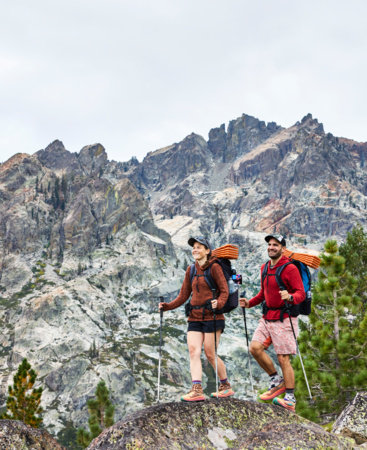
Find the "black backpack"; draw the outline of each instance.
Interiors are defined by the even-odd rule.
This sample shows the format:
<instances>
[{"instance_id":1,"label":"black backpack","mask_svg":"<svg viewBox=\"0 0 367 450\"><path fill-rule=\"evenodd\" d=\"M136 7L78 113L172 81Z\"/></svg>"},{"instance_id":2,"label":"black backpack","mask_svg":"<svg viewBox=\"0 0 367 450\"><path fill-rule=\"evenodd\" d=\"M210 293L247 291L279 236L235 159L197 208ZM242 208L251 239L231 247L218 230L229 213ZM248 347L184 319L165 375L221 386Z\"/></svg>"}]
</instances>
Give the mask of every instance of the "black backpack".
<instances>
[{"instance_id":1,"label":"black backpack","mask_svg":"<svg viewBox=\"0 0 367 450\"><path fill-rule=\"evenodd\" d=\"M212 264L218 263L221 267L226 280L228 284L229 294L228 298L223 308L216 310L216 314L221 314L228 313L234 309L238 306L238 301L239 297L238 290L238 286L234 282L232 277L235 273L235 270L232 268L230 259L224 258L219 258ZM192 306L190 301L185 304L185 310L186 316L190 316L189 315L192 309L203 309L203 317L204 319L205 309L212 310L211 303L212 299L209 299L204 305L200 306ZM204 277L206 282L212 291L218 291L217 285L212 277L210 272L211 266L204 270ZM195 263L190 266L190 277L191 285L195 276L200 277L197 274Z\"/></svg>"},{"instance_id":2,"label":"black backpack","mask_svg":"<svg viewBox=\"0 0 367 450\"><path fill-rule=\"evenodd\" d=\"M287 312L290 316L295 317L299 315L309 315L311 312L311 302L312 298L311 291L311 275L307 265L297 260L292 259L292 260L277 268L275 274L275 278L280 290L286 290L286 287L282 281L281 274L284 269L287 265L292 264L296 266L300 273L306 295L305 300L299 304L285 304L285 306L277 308L270 308L267 306L265 300L262 304L263 313L264 315L270 310L281 310L280 320L283 322L284 313ZM268 274L269 261L267 261L262 272L261 280L263 285L266 277L274 274Z\"/></svg>"}]
</instances>

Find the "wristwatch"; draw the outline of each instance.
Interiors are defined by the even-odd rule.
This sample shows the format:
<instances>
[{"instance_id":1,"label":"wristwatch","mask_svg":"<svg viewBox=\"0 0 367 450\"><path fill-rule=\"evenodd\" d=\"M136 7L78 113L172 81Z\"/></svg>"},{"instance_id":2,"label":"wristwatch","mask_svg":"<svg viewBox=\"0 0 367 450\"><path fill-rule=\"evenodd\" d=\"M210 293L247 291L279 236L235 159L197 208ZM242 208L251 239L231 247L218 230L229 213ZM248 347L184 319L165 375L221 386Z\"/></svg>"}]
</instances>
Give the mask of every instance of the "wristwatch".
<instances>
[{"instance_id":1,"label":"wristwatch","mask_svg":"<svg viewBox=\"0 0 367 450\"><path fill-rule=\"evenodd\" d=\"M288 302L293 303L294 300L292 295L290 295L288 299Z\"/></svg>"}]
</instances>

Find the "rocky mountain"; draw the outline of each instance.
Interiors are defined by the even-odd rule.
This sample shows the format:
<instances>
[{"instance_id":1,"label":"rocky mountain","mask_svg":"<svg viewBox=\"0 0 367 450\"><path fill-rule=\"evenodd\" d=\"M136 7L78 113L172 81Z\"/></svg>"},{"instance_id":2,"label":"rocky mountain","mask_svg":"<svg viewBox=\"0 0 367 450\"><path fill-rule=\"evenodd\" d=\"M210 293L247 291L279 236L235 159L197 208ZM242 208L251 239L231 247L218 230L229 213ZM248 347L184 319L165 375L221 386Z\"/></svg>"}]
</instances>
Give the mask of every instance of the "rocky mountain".
<instances>
[{"instance_id":1,"label":"rocky mountain","mask_svg":"<svg viewBox=\"0 0 367 450\"><path fill-rule=\"evenodd\" d=\"M141 163L134 158L127 162L110 161L102 144L88 145L78 153L69 152L59 140L33 154L16 154L0 166L0 342L1 404L5 403L7 388L20 361L26 356L38 373L38 382L44 386L43 402L46 428L57 436L87 421L86 402L94 393L98 381L103 377L111 391L117 419L155 401L159 336L159 315L156 308L160 295L168 302L179 290L185 269L192 259L186 242L190 235L208 235L215 247L230 242L240 246L240 258L236 264L244 279L244 287L250 295L258 288L259 266L266 256L264 233L276 231L286 234L289 248L306 247L318 250L329 236L342 240L357 221L366 226L367 187L366 174L367 144L326 134L320 123L309 114L290 128L283 128L274 123L268 124L246 115L210 131L208 140L193 133L180 142L147 154ZM176 400L189 384L188 358L185 341L185 317L181 309L165 314L161 396L166 400ZM219 351L226 361L232 382L239 398L251 397L242 315L235 311L230 315ZM260 313L254 309L249 312L249 328L252 333ZM213 385L213 370L204 364L209 392ZM261 371L254 367L255 384L261 383Z\"/></svg>"}]
</instances>

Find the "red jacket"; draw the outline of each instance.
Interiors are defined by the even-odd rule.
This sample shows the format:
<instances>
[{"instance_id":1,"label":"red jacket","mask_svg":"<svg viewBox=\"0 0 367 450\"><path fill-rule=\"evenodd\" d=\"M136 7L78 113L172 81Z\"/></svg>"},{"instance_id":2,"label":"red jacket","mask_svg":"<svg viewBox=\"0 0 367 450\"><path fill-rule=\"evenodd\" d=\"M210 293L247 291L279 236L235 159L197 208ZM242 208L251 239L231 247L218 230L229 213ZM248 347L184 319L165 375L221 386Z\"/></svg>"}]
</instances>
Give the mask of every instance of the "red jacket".
<instances>
[{"instance_id":1,"label":"red jacket","mask_svg":"<svg viewBox=\"0 0 367 450\"><path fill-rule=\"evenodd\" d=\"M175 299L169 303L165 303L163 307L164 311L172 310L182 305L189 297L192 292L191 305L196 306L204 305L206 301L213 298L213 295L209 287L204 278L204 272L197 262L195 264L198 277L195 276L191 286L190 273L190 266L186 269L185 277L179 294L176 299ZM211 275L215 282L219 292L217 299L218 304L217 308L221 309L227 301L229 293L228 289L228 285L221 267L218 263L212 264L217 259L213 257L210 261L211 270L210 271ZM204 320L203 317L203 309L193 309L190 314L188 321L202 321L213 320L213 312L205 308L204 311ZM217 320L224 320L224 314L219 314L215 316Z\"/></svg>"},{"instance_id":2,"label":"red jacket","mask_svg":"<svg viewBox=\"0 0 367 450\"><path fill-rule=\"evenodd\" d=\"M284 301L281 299L279 287L274 276L277 268L290 261L288 257L282 256L276 265L272 267L269 262L268 269L268 274L262 283L261 289L257 295L250 300L250 307L256 306L265 300L266 304L269 308L277 308L285 305ZM300 304L305 298L305 293L301 276L296 266L292 264L288 264L283 270L281 274L281 278L289 294L293 296L294 304ZM270 310L262 317L267 320L280 320L281 310ZM261 268L261 278L265 264L263 264ZM288 314L284 313L284 318L288 317Z\"/></svg>"}]
</instances>

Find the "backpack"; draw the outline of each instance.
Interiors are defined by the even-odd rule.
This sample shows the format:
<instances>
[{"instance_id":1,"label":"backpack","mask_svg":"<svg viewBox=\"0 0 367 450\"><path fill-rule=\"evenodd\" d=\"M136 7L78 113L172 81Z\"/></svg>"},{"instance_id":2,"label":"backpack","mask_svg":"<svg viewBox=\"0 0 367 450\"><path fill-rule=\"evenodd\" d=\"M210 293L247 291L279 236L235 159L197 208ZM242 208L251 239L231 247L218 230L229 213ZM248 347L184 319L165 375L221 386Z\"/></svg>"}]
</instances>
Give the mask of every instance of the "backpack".
<instances>
[{"instance_id":1,"label":"backpack","mask_svg":"<svg viewBox=\"0 0 367 450\"><path fill-rule=\"evenodd\" d=\"M284 312L287 312L290 316L295 317L299 315L309 315L311 312L311 303L312 299L311 288L311 275L307 265L300 261L292 259L290 261L277 268L275 274L276 281L280 290L287 290L282 280L281 275L282 272L287 265L291 264L295 265L300 273L306 295L305 300L299 304L286 304L285 306L277 308L269 308L264 301L262 305L264 316L268 310L281 310L280 320L283 321ZM269 261L267 261L262 272L261 280L262 286L268 274Z\"/></svg>"},{"instance_id":2,"label":"backpack","mask_svg":"<svg viewBox=\"0 0 367 450\"><path fill-rule=\"evenodd\" d=\"M216 310L216 314L221 314L228 313L237 307L239 298L238 287L233 280L233 277L236 277L235 272L231 265L231 261L226 258L218 258L213 264L218 263L221 267L228 284L229 294L228 298L223 308ZM212 299L211 299L201 306L192 306L190 301L185 304L185 312L187 317L193 309L203 309L203 318L204 320L205 309L212 310L211 303ZM213 292L213 295L218 290L215 282L210 273L211 265L204 272L205 281ZM198 276L197 273L195 264L190 265L190 280L192 285L194 277Z\"/></svg>"}]
</instances>

